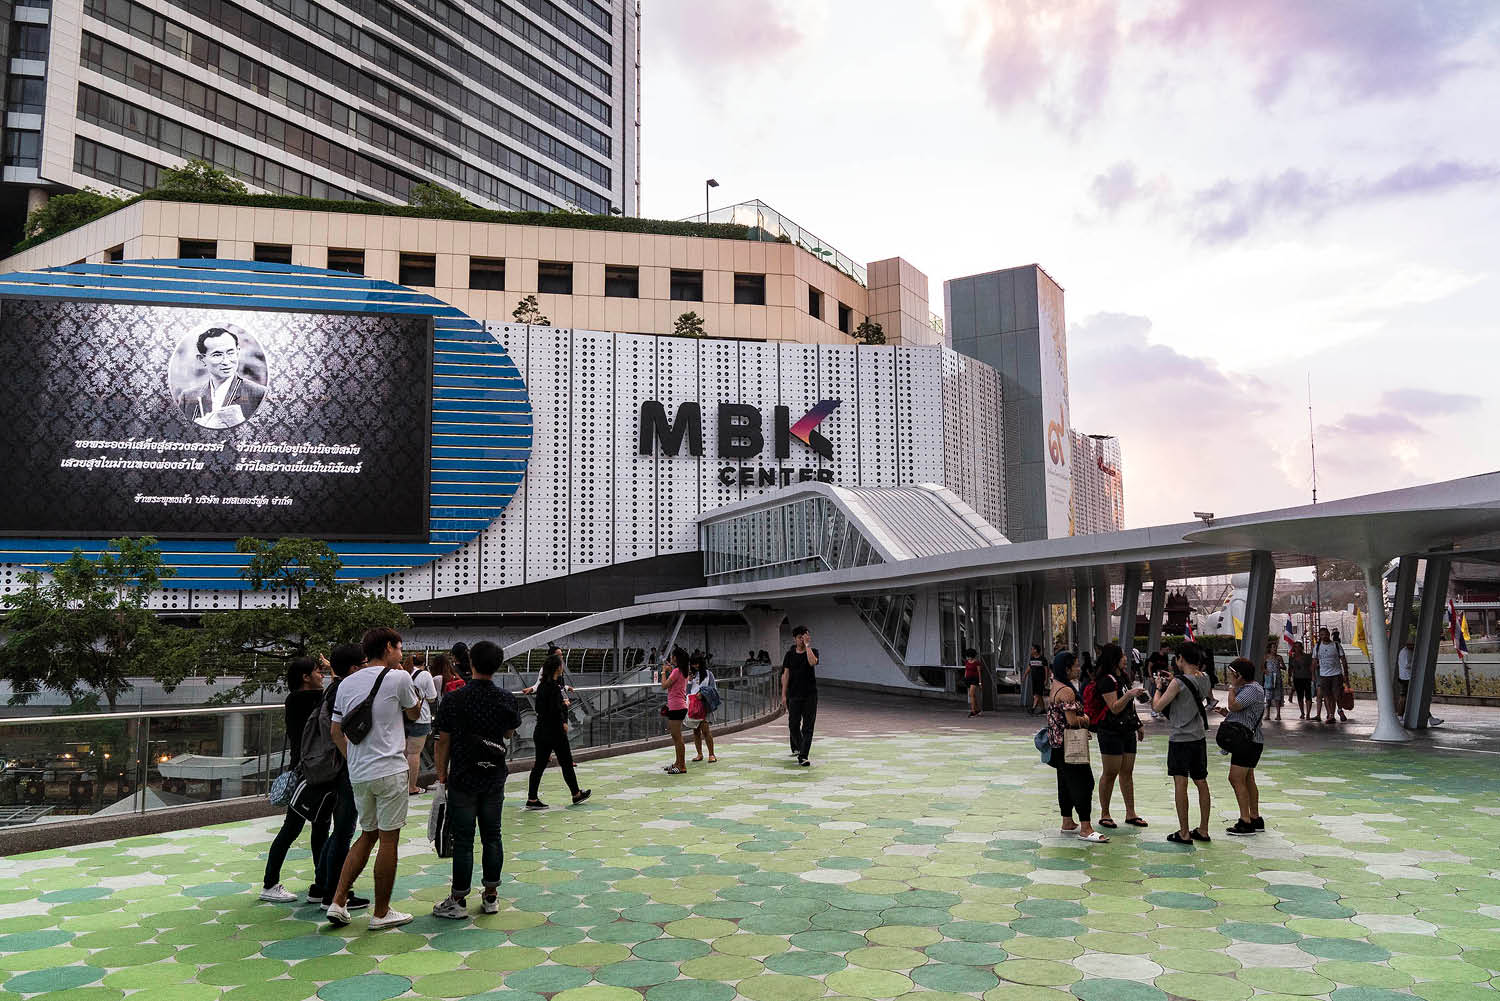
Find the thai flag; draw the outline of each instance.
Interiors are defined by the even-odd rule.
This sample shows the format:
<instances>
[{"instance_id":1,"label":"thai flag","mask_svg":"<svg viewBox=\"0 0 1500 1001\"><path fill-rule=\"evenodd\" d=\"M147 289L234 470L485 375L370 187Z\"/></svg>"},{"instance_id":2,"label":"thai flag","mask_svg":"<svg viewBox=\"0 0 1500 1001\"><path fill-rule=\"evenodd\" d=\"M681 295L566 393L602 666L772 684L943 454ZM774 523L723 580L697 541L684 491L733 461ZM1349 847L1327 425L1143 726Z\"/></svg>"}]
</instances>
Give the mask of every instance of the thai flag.
<instances>
[{"instance_id":1,"label":"thai flag","mask_svg":"<svg viewBox=\"0 0 1500 1001\"><path fill-rule=\"evenodd\" d=\"M1196 642L1196 636L1190 613L1186 621L1185 637L1188 642Z\"/></svg>"},{"instance_id":2,"label":"thai flag","mask_svg":"<svg viewBox=\"0 0 1500 1001\"><path fill-rule=\"evenodd\" d=\"M1450 597L1447 604L1449 625L1456 652L1462 661L1466 660L1468 649L1467 645L1468 635L1467 622L1458 615L1452 598Z\"/></svg>"},{"instance_id":3,"label":"thai flag","mask_svg":"<svg viewBox=\"0 0 1500 1001\"><path fill-rule=\"evenodd\" d=\"M1284 627L1282 641L1286 649L1289 651L1294 641L1295 628L1290 617L1286 617Z\"/></svg>"}]
</instances>

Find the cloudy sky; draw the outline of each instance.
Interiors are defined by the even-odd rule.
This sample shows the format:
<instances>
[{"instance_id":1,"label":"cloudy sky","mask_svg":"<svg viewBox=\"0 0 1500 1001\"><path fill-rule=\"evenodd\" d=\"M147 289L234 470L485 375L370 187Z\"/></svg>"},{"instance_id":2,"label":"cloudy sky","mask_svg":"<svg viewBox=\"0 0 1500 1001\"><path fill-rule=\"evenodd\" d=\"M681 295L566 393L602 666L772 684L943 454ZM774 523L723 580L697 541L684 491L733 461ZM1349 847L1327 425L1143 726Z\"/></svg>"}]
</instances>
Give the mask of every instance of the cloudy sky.
<instances>
[{"instance_id":1,"label":"cloudy sky","mask_svg":"<svg viewBox=\"0 0 1500 1001\"><path fill-rule=\"evenodd\" d=\"M714 205L760 197L860 261L900 254L929 275L932 308L941 313L942 279L1037 261L1067 289L1073 419L1078 430L1122 436L1130 525L1185 520L1194 509L1224 514L1306 502L1309 496L1307 383L1311 375L1320 500L1499 469L1500 238L1500 3L1493 0L812 0L645 0L643 16L643 214L673 218L702 211L704 177L719 179Z\"/></svg>"}]
</instances>

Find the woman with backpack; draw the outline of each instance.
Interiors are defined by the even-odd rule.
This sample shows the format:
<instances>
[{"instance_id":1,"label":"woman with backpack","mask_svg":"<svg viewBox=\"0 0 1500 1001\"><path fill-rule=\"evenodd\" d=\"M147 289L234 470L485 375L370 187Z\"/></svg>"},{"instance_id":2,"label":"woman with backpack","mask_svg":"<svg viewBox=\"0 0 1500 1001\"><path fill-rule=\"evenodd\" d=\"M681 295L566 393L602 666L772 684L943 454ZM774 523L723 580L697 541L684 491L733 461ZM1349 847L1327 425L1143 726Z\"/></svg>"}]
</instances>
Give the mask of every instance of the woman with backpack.
<instances>
[{"instance_id":1,"label":"woman with backpack","mask_svg":"<svg viewBox=\"0 0 1500 1001\"><path fill-rule=\"evenodd\" d=\"M1095 677L1089 688L1085 689L1084 706L1097 735L1103 771L1099 782L1100 826L1113 830L1118 826L1110 815L1110 802L1117 779L1126 810L1125 824L1136 827L1148 827L1148 823L1137 815L1134 802L1133 771L1139 741L1145 735L1136 708L1136 700L1145 690L1131 679L1122 649L1116 644L1107 644L1101 648Z\"/></svg>"},{"instance_id":2,"label":"woman with backpack","mask_svg":"<svg viewBox=\"0 0 1500 1001\"><path fill-rule=\"evenodd\" d=\"M1227 707L1218 707L1216 711L1225 718L1219 729L1217 740L1220 747L1230 753L1229 781L1235 793L1239 809L1239 817L1236 823L1225 830L1230 836L1251 836L1266 829L1259 812L1259 794L1254 772L1265 746L1261 726L1265 713L1267 700L1264 688L1254 680L1255 668L1254 663L1244 657L1233 660L1229 666L1229 695Z\"/></svg>"},{"instance_id":3,"label":"woman with backpack","mask_svg":"<svg viewBox=\"0 0 1500 1001\"><path fill-rule=\"evenodd\" d=\"M718 697L716 678L707 665L707 658L701 655L696 655L690 659L690 678L688 686L688 715L685 723L691 728L697 756L691 760L697 762L704 761L703 746L706 741L708 751L707 762L717 762L712 732L708 718Z\"/></svg>"},{"instance_id":4,"label":"woman with backpack","mask_svg":"<svg viewBox=\"0 0 1500 1001\"><path fill-rule=\"evenodd\" d=\"M1080 673L1076 657L1070 652L1064 651L1055 657L1052 666L1052 687L1047 715L1051 752L1047 762L1056 769L1059 806L1062 819L1061 834L1096 844L1108 843L1109 838L1094 831L1090 820L1091 806L1095 783L1091 765L1087 762L1069 764L1065 760L1068 731L1082 731L1086 741L1088 734L1088 722L1076 686ZM1072 819L1075 813L1078 819L1076 825Z\"/></svg>"},{"instance_id":5,"label":"woman with backpack","mask_svg":"<svg viewBox=\"0 0 1500 1001\"><path fill-rule=\"evenodd\" d=\"M301 738L308 718L318 711L323 698L323 671L327 661L315 661L307 657L298 657L289 661L285 680L289 693L285 701L285 723L289 755L288 768L295 769L300 764ZM307 821L296 810L288 808L281 828L269 848L259 900L280 903L296 903L298 896L284 887L280 882L281 869L288 851L300 835ZM315 861L321 859L330 824L329 817L315 822L312 829L312 856ZM324 894L322 886L315 883L308 891L308 900L321 900Z\"/></svg>"}]
</instances>

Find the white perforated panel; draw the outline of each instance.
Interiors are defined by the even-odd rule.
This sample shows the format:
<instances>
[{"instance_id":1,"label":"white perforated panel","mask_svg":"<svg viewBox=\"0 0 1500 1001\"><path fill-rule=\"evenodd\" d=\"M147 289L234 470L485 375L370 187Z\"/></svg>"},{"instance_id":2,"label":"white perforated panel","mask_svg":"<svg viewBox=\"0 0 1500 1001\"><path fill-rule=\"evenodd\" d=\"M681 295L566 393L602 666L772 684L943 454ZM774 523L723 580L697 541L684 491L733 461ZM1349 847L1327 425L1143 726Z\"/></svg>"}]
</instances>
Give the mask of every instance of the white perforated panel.
<instances>
[{"instance_id":1,"label":"white perforated panel","mask_svg":"<svg viewBox=\"0 0 1500 1001\"><path fill-rule=\"evenodd\" d=\"M0 564L0 594L7 594L16 593L22 586L18 577L25 569L17 564Z\"/></svg>"},{"instance_id":2,"label":"white perforated panel","mask_svg":"<svg viewBox=\"0 0 1500 1001\"><path fill-rule=\"evenodd\" d=\"M943 351L941 363L942 436L942 454L943 484L956 493L962 494L962 480L961 467L964 461L960 423L960 371L964 358L956 353Z\"/></svg>"},{"instance_id":3,"label":"white perforated panel","mask_svg":"<svg viewBox=\"0 0 1500 1001\"><path fill-rule=\"evenodd\" d=\"M524 583L526 578L526 492L524 485L507 506L501 517L486 528L480 537L480 589L490 590ZM527 327L523 325L492 325L486 328L507 350L530 389L527 368L528 340ZM533 395L532 400L535 409L537 401ZM528 469L527 480L532 479Z\"/></svg>"},{"instance_id":4,"label":"white perforated panel","mask_svg":"<svg viewBox=\"0 0 1500 1001\"><path fill-rule=\"evenodd\" d=\"M704 511L739 500L739 487L734 478L726 485L720 478L721 467L732 464L717 458L719 428L718 411L719 403L740 403L740 381L737 343L728 341L703 340L699 344L699 371L705 457L701 465L701 504Z\"/></svg>"},{"instance_id":5,"label":"white perforated panel","mask_svg":"<svg viewBox=\"0 0 1500 1001\"><path fill-rule=\"evenodd\" d=\"M546 327L532 327L528 339L527 383L533 409L534 439L524 490L527 501L527 581L533 581L566 575L569 570L571 525L567 489L570 482L569 449L571 430L571 330Z\"/></svg>"},{"instance_id":6,"label":"white perforated panel","mask_svg":"<svg viewBox=\"0 0 1500 1001\"><path fill-rule=\"evenodd\" d=\"M977 436L971 421L976 412L975 387L975 370L985 366L967 357L959 356L958 409L956 424L959 441L960 466L957 480L961 489L957 491L963 500L974 507L978 507L978 449Z\"/></svg>"},{"instance_id":7,"label":"white perforated panel","mask_svg":"<svg viewBox=\"0 0 1500 1001\"><path fill-rule=\"evenodd\" d=\"M614 334L591 331L575 331L572 338L572 421L569 441L571 446L569 486L571 569L576 572L614 563L614 396Z\"/></svg>"},{"instance_id":8,"label":"white perforated panel","mask_svg":"<svg viewBox=\"0 0 1500 1001\"><path fill-rule=\"evenodd\" d=\"M968 433L973 440L977 482L976 501L973 505L980 515L1000 530L1004 531L1003 450L1003 436L997 432L1002 422L1001 387L998 374L988 366L974 363L968 373L973 386L974 406L970 419L966 422Z\"/></svg>"},{"instance_id":9,"label":"white perforated panel","mask_svg":"<svg viewBox=\"0 0 1500 1001\"><path fill-rule=\"evenodd\" d=\"M795 424L821 399L819 391L819 347L815 345L780 343L778 347L780 367L780 404L788 408L788 424ZM792 482L796 482L796 470L803 468L820 468L820 459L812 450L794 438L789 441L789 457L778 461L774 458L775 420L767 424L767 448L764 465L777 466L784 470L792 470ZM824 420L819 427L820 432L830 423L831 418ZM854 448L854 440L852 434L847 447ZM835 442L835 455L840 446Z\"/></svg>"},{"instance_id":10,"label":"white perforated panel","mask_svg":"<svg viewBox=\"0 0 1500 1001\"><path fill-rule=\"evenodd\" d=\"M899 431L896 398L895 346L871 345L858 348L859 482L863 486L894 486L900 483L900 468L897 456Z\"/></svg>"},{"instance_id":11,"label":"white perforated panel","mask_svg":"<svg viewBox=\"0 0 1500 1001\"><path fill-rule=\"evenodd\" d=\"M639 415L641 402L660 398L657 392L656 337L636 334L616 334L615 339L614 364L615 395L614 400L614 550L616 563L657 555L656 492L656 459L653 455L641 456L638 450ZM668 417L676 417L673 408Z\"/></svg>"},{"instance_id":12,"label":"white perforated panel","mask_svg":"<svg viewBox=\"0 0 1500 1001\"><path fill-rule=\"evenodd\" d=\"M775 418L774 409L779 400L780 363L776 344L743 342L738 345L740 376L740 402L757 408L761 414L761 430L766 446L758 460L747 461L742 465L776 467L774 452ZM748 498L763 494L775 488L759 485L753 480L751 485L739 487L740 498Z\"/></svg>"},{"instance_id":13,"label":"white perforated panel","mask_svg":"<svg viewBox=\"0 0 1500 1001\"><path fill-rule=\"evenodd\" d=\"M659 553L694 551L698 548L695 518L700 510L701 465L716 459L696 459L687 455L686 440L678 457L657 455L657 524ZM694 338L660 337L657 341L657 364L659 396L670 416L675 415L678 404L687 401L702 401L698 377L698 343Z\"/></svg>"},{"instance_id":14,"label":"white perforated panel","mask_svg":"<svg viewBox=\"0 0 1500 1001\"><path fill-rule=\"evenodd\" d=\"M818 350L818 400L837 399L841 401L840 407L820 423L816 430L834 444L833 460L818 459L817 468L833 471L835 484L853 485L860 482L860 407L855 345L819 345ZM793 423L801 414L794 410L788 417ZM794 441L792 445L795 460L800 443ZM813 456L809 450L804 455Z\"/></svg>"},{"instance_id":15,"label":"white perforated panel","mask_svg":"<svg viewBox=\"0 0 1500 1001\"><path fill-rule=\"evenodd\" d=\"M944 415L942 388L942 357L948 353L898 345L896 349L897 371L898 437L900 452L901 484L940 483L944 482Z\"/></svg>"}]
</instances>

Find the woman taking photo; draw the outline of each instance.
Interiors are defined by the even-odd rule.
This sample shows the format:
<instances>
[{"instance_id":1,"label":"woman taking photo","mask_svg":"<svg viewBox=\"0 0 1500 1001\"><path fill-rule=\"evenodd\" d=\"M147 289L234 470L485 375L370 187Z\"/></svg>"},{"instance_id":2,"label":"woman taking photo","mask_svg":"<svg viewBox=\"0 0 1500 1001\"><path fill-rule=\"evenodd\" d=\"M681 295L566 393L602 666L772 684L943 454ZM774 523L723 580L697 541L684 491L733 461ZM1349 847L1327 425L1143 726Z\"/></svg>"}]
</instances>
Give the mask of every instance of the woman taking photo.
<instances>
[{"instance_id":1,"label":"woman taking photo","mask_svg":"<svg viewBox=\"0 0 1500 1001\"><path fill-rule=\"evenodd\" d=\"M708 752L707 762L716 762L714 742L708 718L711 711L708 707L706 692L710 690L717 694L716 678L707 665L707 657L696 654L690 661L691 676L687 692L690 709L694 704L692 699L696 695L701 703L701 718L695 719L690 716L685 721L692 732L696 753L695 762L704 761L703 746L706 741Z\"/></svg>"},{"instance_id":2,"label":"woman taking photo","mask_svg":"<svg viewBox=\"0 0 1500 1001\"><path fill-rule=\"evenodd\" d=\"M1088 762L1069 764L1064 761L1065 732L1081 730L1087 735L1088 720L1081 703L1076 685L1080 672L1076 657L1070 652L1064 651L1055 657L1052 666L1052 688L1047 716L1049 735L1052 751L1048 763L1057 769L1058 800L1062 821L1060 832L1063 836L1075 835L1078 839L1095 844L1107 843L1110 839L1094 831L1090 821L1091 803L1095 784L1091 766ZM1075 825L1073 818L1075 812L1078 820Z\"/></svg>"},{"instance_id":3,"label":"woman taking photo","mask_svg":"<svg viewBox=\"0 0 1500 1001\"><path fill-rule=\"evenodd\" d=\"M287 767L294 768L300 763L301 739L307 721L319 708L322 703L324 662L316 662L306 657L298 657L289 661L285 680L289 691L285 704L285 722L289 755ZM288 851L300 835L306 823L302 815L288 808L282 826L269 848L259 899L264 901L282 903L297 902L297 895L287 890L280 882L281 869ZM331 815L314 822L311 837L312 856L316 863L321 860L330 825ZM322 874L315 872L315 883L309 891L308 900L320 901L333 891L324 889ZM337 882L337 873L331 879Z\"/></svg>"},{"instance_id":4,"label":"woman taking photo","mask_svg":"<svg viewBox=\"0 0 1500 1001\"><path fill-rule=\"evenodd\" d=\"M1145 828L1148 823L1137 815L1134 802L1133 771L1139 740L1143 738L1143 728L1136 709L1136 698L1145 691L1139 684L1131 681L1121 648L1113 643L1101 647L1095 679L1095 688L1106 709L1104 719L1096 727L1103 771L1099 783L1100 826L1109 829L1118 827L1110 813L1110 803L1117 779L1126 810L1125 824Z\"/></svg>"},{"instance_id":5,"label":"woman taking photo","mask_svg":"<svg viewBox=\"0 0 1500 1001\"><path fill-rule=\"evenodd\" d=\"M549 807L539 799L539 784L552 756L555 755L575 805L589 798L591 791L579 789L568 739L569 725L561 681L564 665L562 657L555 654L546 658L533 698L536 715L536 723L532 739L535 747L535 760L530 775L526 810L541 810Z\"/></svg>"},{"instance_id":6,"label":"woman taking photo","mask_svg":"<svg viewBox=\"0 0 1500 1001\"><path fill-rule=\"evenodd\" d=\"M1229 696L1227 706L1215 710L1225 718L1225 724L1238 724L1248 732L1248 738L1231 751L1229 777L1239 808L1239 818L1226 832L1233 836L1250 836L1265 830L1265 825L1259 810L1259 792L1254 773L1264 749L1262 726L1266 708L1266 694L1262 686L1254 681L1255 665L1247 658L1236 658L1229 666Z\"/></svg>"},{"instance_id":7,"label":"woman taking photo","mask_svg":"<svg viewBox=\"0 0 1500 1001\"><path fill-rule=\"evenodd\" d=\"M682 774L686 773L685 746L683 734L683 723L687 714L687 695L688 673L687 654L679 647L673 651L668 661L661 666L659 676L660 685L667 693L666 717L673 742L675 753L675 762L664 769L670 774Z\"/></svg>"}]
</instances>

